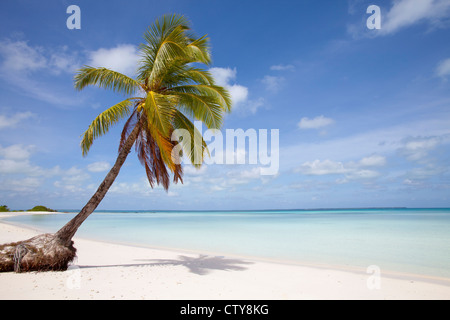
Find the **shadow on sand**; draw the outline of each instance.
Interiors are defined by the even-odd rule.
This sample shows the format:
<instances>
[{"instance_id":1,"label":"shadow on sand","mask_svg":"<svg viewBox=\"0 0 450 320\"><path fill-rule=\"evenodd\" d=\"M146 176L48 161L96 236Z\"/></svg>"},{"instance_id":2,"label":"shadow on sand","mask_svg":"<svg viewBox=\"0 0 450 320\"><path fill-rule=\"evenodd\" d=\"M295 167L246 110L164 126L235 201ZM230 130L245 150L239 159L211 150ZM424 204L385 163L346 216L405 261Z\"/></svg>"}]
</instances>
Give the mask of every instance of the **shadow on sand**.
<instances>
[{"instance_id":1,"label":"shadow on sand","mask_svg":"<svg viewBox=\"0 0 450 320\"><path fill-rule=\"evenodd\" d=\"M206 275L213 270L232 271L242 271L247 269L242 265L248 265L253 263L239 259L231 258L226 258L222 256L216 256L200 255L197 257L191 257L182 255L178 255L178 259L141 259L135 261L140 261L144 263L110 265L88 266L78 266L82 269L89 268L127 267L152 266L184 266L192 273L199 275Z\"/></svg>"}]
</instances>

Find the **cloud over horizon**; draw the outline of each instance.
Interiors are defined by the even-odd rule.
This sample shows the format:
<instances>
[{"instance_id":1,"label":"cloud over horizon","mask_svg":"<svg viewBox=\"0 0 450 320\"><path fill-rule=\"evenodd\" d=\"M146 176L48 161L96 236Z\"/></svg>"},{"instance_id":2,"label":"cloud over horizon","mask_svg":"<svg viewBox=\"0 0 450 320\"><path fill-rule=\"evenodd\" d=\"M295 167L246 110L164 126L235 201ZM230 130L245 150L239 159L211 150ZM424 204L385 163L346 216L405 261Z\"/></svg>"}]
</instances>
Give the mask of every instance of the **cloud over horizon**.
<instances>
[{"instance_id":1,"label":"cloud over horizon","mask_svg":"<svg viewBox=\"0 0 450 320\"><path fill-rule=\"evenodd\" d=\"M304 130L311 129L317 129L325 127L335 123L333 119L325 117L326 116L321 115L311 119L307 117L303 117L298 124L299 128Z\"/></svg>"},{"instance_id":2,"label":"cloud over horizon","mask_svg":"<svg viewBox=\"0 0 450 320\"><path fill-rule=\"evenodd\" d=\"M447 58L447 59L440 61L436 69L436 75L440 77L445 78L448 76L450 76L450 58Z\"/></svg>"}]
</instances>

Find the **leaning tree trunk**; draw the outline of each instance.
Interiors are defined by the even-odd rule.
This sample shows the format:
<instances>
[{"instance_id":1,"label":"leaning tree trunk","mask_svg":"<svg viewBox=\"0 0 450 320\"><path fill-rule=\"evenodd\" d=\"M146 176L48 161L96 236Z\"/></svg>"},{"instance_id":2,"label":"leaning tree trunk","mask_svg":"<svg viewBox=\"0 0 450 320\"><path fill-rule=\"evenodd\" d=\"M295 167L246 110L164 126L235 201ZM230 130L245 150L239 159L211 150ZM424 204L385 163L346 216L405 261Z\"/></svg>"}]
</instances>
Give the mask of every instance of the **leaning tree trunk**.
<instances>
[{"instance_id":1,"label":"leaning tree trunk","mask_svg":"<svg viewBox=\"0 0 450 320\"><path fill-rule=\"evenodd\" d=\"M58 231L54 234L43 234L24 241L0 245L0 272L16 271L14 272L29 271L66 270L69 263L76 257L76 249L74 248L72 239L79 227L86 219L98 206L115 180L131 149L139 133L139 122L129 135L119 154L115 163L93 196L77 215Z\"/></svg>"}]
</instances>

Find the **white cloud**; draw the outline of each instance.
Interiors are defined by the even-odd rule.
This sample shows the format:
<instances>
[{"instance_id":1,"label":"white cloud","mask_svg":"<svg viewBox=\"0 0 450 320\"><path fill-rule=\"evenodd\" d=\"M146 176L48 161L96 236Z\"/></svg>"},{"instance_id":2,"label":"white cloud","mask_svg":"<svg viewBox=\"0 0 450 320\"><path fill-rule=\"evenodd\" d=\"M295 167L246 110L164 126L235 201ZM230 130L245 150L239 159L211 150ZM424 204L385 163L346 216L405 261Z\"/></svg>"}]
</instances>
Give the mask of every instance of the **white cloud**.
<instances>
[{"instance_id":1,"label":"white cloud","mask_svg":"<svg viewBox=\"0 0 450 320\"><path fill-rule=\"evenodd\" d=\"M386 158L382 156L378 155L371 155L373 156L365 157L359 161L359 166L367 167L380 166L384 166L386 163Z\"/></svg>"},{"instance_id":2,"label":"white cloud","mask_svg":"<svg viewBox=\"0 0 450 320\"><path fill-rule=\"evenodd\" d=\"M405 173L405 175L406 179L412 181L416 182L421 181L428 179L432 177L441 176L446 172L448 171L448 167L437 166L431 163L427 163L426 165L422 167L414 168Z\"/></svg>"},{"instance_id":3,"label":"white cloud","mask_svg":"<svg viewBox=\"0 0 450 320\"><path fill-rule=\"evenodd\" d=\"M30 112L21 112L10 116L0 115L0 129L11 128L15 127L21 122L34 116L34 114Z\"/></svg>"},{"instance_id":4,"label":"white cloud","mask_svg":"<svg viewBox=\"0 0 450 320\"><path fill-rule=\"evenodd\" d=\"M7 39L0 41L0 75L7 84L15 86L22 94L30 96L34 99L38 99L58 106L75 105L80 102L75 99L67 99L67 94L64 93L59 84L55 82L51 84L45 83L40 79L36 79L36 77L45 74L57 75L63 73L73 73L79 66L77 52L69 52L68 46L45 48L38 46L31 46L25 41L14 41ZM24 90L24 83L26 83L26 90ZM69 87L73 90L72 86Z\"/></svg>"},{"instance_id":5,"label":"white cloud","mask_svg":"<svg viewBox=\"0 0 450 320\"><path fill-rule=\"evenodd\" d=\"M371 155L373 156L365 157L357 162L343 162L328 160L315 160L311 162L305 162L294 170L296 172L305 175L314 175L318 176L327 175L344 175L344 179L339 179L340 183L344 183L350 180L371 179L379 176L381 173L369 168L374 167L380 167L385 165L386 161L385 157L378 155Z\"/></svg>"},{"instance_id":6,"label":"white cloud","mask_svg":"<svg viewBox=\"0 0 450 320\"><path fill-rule=\"evenodd\" d=\"M17 75L18 72L27 74L31 72L45 69L50 72L58 74L61 72L66 72L70 73L74 71L78 65L76 54L77 53L69 52L67 46L60 48L53 48L50 50L46 50L42 47L38 46L31 46L25 41L12 41L8 39L0 41L0 54L3 59L1 66L2 71L7 73Z\"/></svg>"},{"instance_id":7,"label":"white cloud","mask_svg":"<svg viewBox=\"0 0 450 320\"><path fill-rule=\"evenodd\" d=\"M336 176L335 183L347 183L353 181L360 181L365 184L374 183L372 180L380 177L382 173L393 179L399 179L405 184L413 186L433 177L442 177L448 170L448 166L441 160L432 157L432 152L444 148L444 144L450 143L450 133L447 119L422 121L392 128L386 128L362 135L320 143L316 145L296 145L299 152L290 154L288 161L282 165L286 166L296 158L300 166L294 167L294 171L305 176ZM407 166L403 168L397 167L390 167L387 173L387 160L380 153L401 156L407 160L413 162L414 167L412 169ZM412 136L413 132L423 132L426 136ZM360 156L364 153L371 153L371 156ZM313 157L317 160L304 160ZM336 157L341 158L336 161Z\"/></svg>"},{"instance_id":8,"label":"white cloud","mask_svg":"<svg viewBox=\"0 0 450 320\"><path fill-rule=\"evenodd\" d=\"M33 193L41 186L43 181L37 178L33 177L27 177L25 178L21 178L7 179L0 181L0 190L3 190L8 192L11 193L11 192L16 193L22 193L24 192Z\"/></svg>"},{"instance_id":9,"label":"white cloud","mask_svg":"<svg viewBox=\"0 0 450 320\"><path fill-rule=\"evenodd\" d=\"M226 178L222 180L219 186L222 188L227 188L234 187L238 185L244 185L248 184L253 181L259 180L264 183L277 177L279 175L270 176L266 176L262 174L262 167L253 167L249 169L237 170L229 171Z\"/></svg>"},{"instance_id":10,"label":"white cloud","mask_svg":"<svg viewBox=\"0 0 450 320\"><path fill-rule=\"evenodd\" d=\"M263 98L259 98L256 100L249 100L246 105L246 108L250 113L255 114L258 110L260 108L263 106L264 106L265 101Z\"/></svg>"},{"instance_id":11,"label":"white cloud","mask_svg":"<svg viewBox=\"0 0 450 320\"><path fill-rule=\"evenodd\" d=\"M249 91L247 87L234 83L236 78L237 73L236 69L215 67L209 70L216 82L216 84L225 87L230 93L232 99L233 105L233 109L245 114L246 113L255 114L264 104L264 98L252 99L248 99Z\"/></svg>"},{"instance_id":12,"label":"white cloud","mask_svg":"<svg viewBox=\"0 0 450 320\"><path fill-rule=\"evenodd\" d=\"M225 187L217 186L218 185L214 185L209 189L212 191L220 191L225 190Z\"/></svg>"},{"instance_id":13,"label":"white cloud","mask_svg":"<svg viewBox=\"0 0 450 320\"><path fill-rule=\"evenodd\" d=\"M376 171L372 170L362 169L360 170L353 170L346 174L346 180L341 181L341 182L345 182L348 180L368 179L376 178L376 177L380 176L380 173Z\"/></svg>"},{"instance_id":14,"label":"white cloud","mask_svg":"<svg viewBox=\"0 0 450 320\"><path fill-rule=\"evenodd\" d=\"M232 99L234 105L239 105L244 102L247 101L248 95L248 88L243 86L234 84L235 85L229 85L227 88L229 91L231 95Z\"/></svg>"},{"instance_id":15,"label":"white cloud","mask_svg":"<svg viewBox=\"0 0 450 320\"><path fill-rule=\"evenodd\" d=\"M262 176L261 171L261 167L256 167L249 170L244 170L239 173L239 178L247 180L256 179L261 178Z\"/></svg>"},{"instance_id":16,"label":"white cloud","mask_svg":"<svg viewBox=\"0 0 450 320\"><path fill-rule=\"evenodd\" d=\"M57 188L56 194L79 196L81 194L85 194L88 189L86 185L90 177L87 171L74 166L66 170L62 169L57 165L52 168L36 165L32 160L32 156L36 148L31 145L27 146L17 144L4 147L0 145L0 190L6 191L4 195L9 196L22 192L21 197L33 194L48 194L48 188L52 185ZM52 184L48 181L51 180Z\"/></svg>"},{"instance_id":17,"label":"white cloud","mask_svg":"<svg viewBox=\"0 0 450 320\"><path fill-rule=\"evenodd\" d=\"M55 167L52 169L46 169L36 165L32 164L29 158L31 154L29 148L15 145L5 148L1 149L0 170L0 174L11 175L25 175L29 177L45 176L48 177L60 173L59 167Z\"/></svg>"},{"instance_id":18,"label":"white cloud","mask_svg":"<svg viewBox=\"0 0 450 320\"><path fill-rule=\"evenodd\" d=\"M450 76L450 58L444 60L439 63L436 69L436 72L437 76L442 77Z\"/></svg>"},{"instance_id":19,"label":"white cloud","mask_svg":"<svg viewBox=\"0 0 450 320\"><path fill-rule=\"evenodd\" d=\"M190 166L184 167L184 170L188 177L186 177L186 182L191 182L190 188L198 188L208 193L217 191L228 190L236 190L238 186L252 185L259 182L264 184L278 177L278 175L268 176L262 174L262 167L254 166L249 166L227 166L221 171L216 165L214 171L208 172L204 169L197 171Z\"/></svg>"},{"instance_id":20,"label":"white cloud","mask_svg":"<svg viewBox=\"0 0 450 320\"><path fill-rule=\"evenodd\" d=\"M52 53L48 60L48 66L51 72L58 74L62 72L70 73L74 73L80 66L78 59L77 54L69 51L67 46L63 47L63 48Z\"/></svg>"},{"instance_id":21,"label":"white cloud","mask_svg":"<svg viewBox=\"0 0 450 320\"><path fill-rule=\"evenodd\" d=\"M278 65L274 65L270 67L270 70L275 71L291 71L295 70L295 67L292 65L285 65L282 64Z\"/></svg>"},{"instance_id":22,"label":"white cloud","mask_svg":"<svg viewBox=\"0 0 450 320\"><path fill-rule=\"evenodd\" d=\"M280 157L283 168L295 168L300 163L308 161L312 159L333 159L343 161L350 161L354 159L361 159L369 154L395 154L404 147L407 137L414 137L419 132L425 137L438 137L442 139L450 136L450 117L447 113L438 117L429 119L422 119L395 126L387 127L383 127L373 130L355 133L351 135L337 138L318 141L294 143L280 148Z\"/></svg>"},{"instance_id":23,"label":"white cloud","mask_svg":"<svg viewBox=\"0 0 450 320\"><path fill-rule=\"evenodd\" d=\"M334 123L335 122L333 119L325 117L323 115L310 119L304 116L298 124L299 129L316 129L320 128L325 127Z\"/></svg>"},{"instance_id":24,"label":"white cloud","mask_svg":"<svg viewBox=\"0 0 450 320\"><path fill-rule=\"evenodd\" d=\"M229 90L232 98L233 104L235 107L240 105L247 101L248 95L248 89L247 87L232 83L236 78L237 73L236 68L232 69L228 68L213 67L215 68L208 69L213 76L215 80L217 85L222 86Z\"/></svg>"},{"instance_id":25,"label":"white cloud","mask_svg":"<svg viewBox=\"0 0 450 320\"><path fill-rule=\"evenodd\" d=\"M420 138L413 140L407 141L405 145L405 149L414 152L424 150L428 150L433 148L438 145L439 140L435 137L430 137L432 138Z\"/></svg>"},{"instance_id":26,"label":"white cloud","mask_svg":"<svg viewBox=\"0 0 450 320\"><path fill-rule=\"evenodd\" d=\"M95 162L88 165L87 167L90 172L102 172L107 171L111 167L109 163L107 162L102 161L100 162Z\"/></svg>"},{"instance_id":27,"label":"white cloud","mask_svg":"<svg viewBox=\"0 0 450 320\"><path fill-rule=\"evenodd\" d=\"M5 186L4 190L15 191L23 190L28 191L32 190L33 186L36 188L42 185L45 179L52 178L56 176L61 180L54 182L54 186L68 191L75 192L83 191L83 183L87 181L90 177L85 171L74 167L67 170L63 170L58 166L51 168L46 168L36 165L31 162L31 155L35 148L34 146L11 145L7 147L0 146L0 175L10 176L1 180L0 183Z\"/></svg>"},{"instance_id":28,"label":"white cloud","mask_svg":"<svg viewBox=\"0 0 450 320\"><path fill-rule=\"evenodd\" d=\"M421 186L423 183L424 182L412 180L408 178L407 178L403 180L403 184L410 186Z\"/></svg>"},{"instance_id":29,"label":"white cloud","mask_svg":"<svg viewBox=\"0 0 450 320\"><path fill-rule=\"evenodd\" d=\"M0 42L0 54L3 56L2 69L11 72L26 72L38 70L47 67L47 60L43 54L43 49L40 47L30 47L26 41L18 41L14 42L8 39Z\"/></svg>"},{"instance_id":30,"label":"white cloud","mask_svg":"<svg viewBox=\"0 0 450 320\"><path fill-rule=\"evenodd\" d=\"M274 93L278 92L280 89L285 79L283 77L266 75L261 81L266 86L266 90L270 91Z\"/></svg>"},{"instance_id":31,"label":"white cloud","mask_svg":"<svg viewBox=\"0 0 450 320\"><path fill-rule=\"evenodd\" d=\"M347 31L353 38L357 39L361 38L391 35L399 31L418 24L422 24L424 33L439 28L445 28L449 26L450 8L450 1L446 0L391 0L392 5L389 7L381 6L381 29L376 31L368 29L365 22L369 15L361 15L362 12L365 12L370 2L359 0L349 0L349 14L356 14L364 19L351 24L347 25ZM371 4L377 5L376 2Z\"/></svg>"},{"instance_id":32,"label":"white cloud","mask_svg":"<svg viewBox=\"0 0 450 320\"><path fill-rule=\"evenodd\" d=\"M143 196L147 196L154 192L154 189L152 189L147 179L144 178L136 182L117 182L113 184L108 192L113 194L130 195L136 196L137 195ZM156 190L159 186L158 185L154 187Z\"/></svg>"},{"instance_id":33,"label":"white cloud","mask_svg":"<svg viewBox=\"0 0 450 320\"><path fill-rule=\"evenodd\" d=\"M140 58L137 48L133 45L127 44L123 44L109 49L101 48L95 51L89 53L90 58L89 65L95 67L103 67L111 69L118 72L133 76L137 68L138 62Z\"/></svg>"},{"instance_id":34,"label":"white cloud","mask_svg":"<svg viewBox=\"0 0 450 320\"><path fill-rule=\"evenodd\" d=\"M72 167L67 170L58 170L62 180L55 181L54 186L60 189L74 193L85 192L85 185L86 181L90 179L90 175L83 170L76 167Z\"/></svg>"},{"instance_id":35,"label":"white cloud","mask_svg":"<svg viewBox=\"0 0 450 320\"><path fill-rule=\"evenodd\" d=\"M237 74L236 68L233 69L227 68L213 67L215 68L210 68L209 71L212 75L214 78L217 85L221 86L225 86L229 85L230 81L234 80L236 78L236 74Z\"/></svg>"},{"instance_id":36,"label":"white cloud","mask_svg":"<svg viewBox=\"0 0 450 320\"><path fill-rule=\"evenodd\" d=\"M205 174L207 170L207 165L203 164L200 168L197 168L192 165L186 165L183 167L183 171L184 175L193 176L197 176Z\"/></svg>"},{"instance_id":37,"label":"white cloud","mask_svg":"<svg viewBox=\"0 0 450 320\"><path fill-rule=\"evenodd\" d=\"M34 146L25 146L17 144L16 145L12 145L8 147L2 148L4 147L0 146L0 156L1 156L6 159L11 160L28 160L31 154L32 150L36 149L35 148Z\"/></svg>"},{"instance_id":38,"label":"white cloud","mask_svg":"<svg viewBox=\"0 0 450 320\"><path fill-rule=\"evenodd\" d=\"M42 169L36 166L31 165L29 161L27 160L20 160L20 161L9 159L0 159L0 174L22 174L31 175L33 176L42 175Z\"/></svg>"},{"instance_id":39,"label":"white cloud","mask_svg":"<svg viewBox=\"0 0 450 320\"><path fill-rule=\"evenodd\" d=\"M323 175L338 174L342 174L347 172L342 162L335 162L327 159L323 161L317 160L310 162L305 162L294 171L307 175Z\"/></svg>"},{"instance_id":40,"label":"white cloud","mask_svg":"<svg viewBox=\"0 0 450 320\"><path fill-rule=\"evenodd\" d=\"M37 166L31 164L29 159L34 146L12 145L8 147L4 147L0 146L0 174L23 174L31 176L38 176L43 174L44 170Z\"/></svg>"},{"instance_id":41,"label":"white cloud","mask_svg":"<svg viewBox=\"0 0 450 320\"><path fill-rule=\"evenodd\" d=\"M403 147L399 148L399 152L409 160L412 161L419 161L423 159L428 156L429 152L436 148L439 145L444 142L449 140L449 136L443 136L441 137L433 136L431 137L410 137L403 140Z\"/></svg>"},{"instance_id":42,"label":"white cloud","mask_svg":"<svg viewBox=\"0 0 450 320\"><path fill-rule=\"evenodd\" d=\"M446 0L397 0L389 11L384 15L382 11L382 23L380 33L383 34L391 34L403 28L408 27L416 23L426 21L436 25L441 19L448 17L450 10L450 1Z\"/></svg>"}]
</instances>

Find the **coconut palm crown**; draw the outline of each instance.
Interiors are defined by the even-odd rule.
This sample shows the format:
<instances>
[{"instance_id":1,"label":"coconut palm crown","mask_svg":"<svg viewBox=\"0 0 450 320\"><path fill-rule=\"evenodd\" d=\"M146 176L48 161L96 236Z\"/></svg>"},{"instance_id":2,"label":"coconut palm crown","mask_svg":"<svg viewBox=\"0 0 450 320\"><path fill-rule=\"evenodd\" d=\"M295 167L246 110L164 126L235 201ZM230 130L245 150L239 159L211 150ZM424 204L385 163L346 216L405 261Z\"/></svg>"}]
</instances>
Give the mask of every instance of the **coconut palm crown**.
<instances>
[{"instance_id":1,"label":"coconut palm crown","mask_svg":"<svg viewBox=\"0 0 450 320\"><path fill-rule=\"evenodd\" d=\"M197 65L209 65L211 61L208 37L204 36L199 38L190 32L189 23L182 15L173 15L160 18L144 33L145 43L140 45L141 57L135 80L121 73L104 68L84 67L79 70L74 79L76 89L81 90L87 86L93 85L131 96L109 108L96 117L84 134L81 143L83 155L87 154L95 139L108 132L109 128L124 118L128 117L123 130L119 147L119 152L134 128L138 127L135 145L138 158L145 168L150 185L160 184L167 190L170 184L169 171L174 174L174 182L182 181L182 166L171 156L175 143L170 139L174 129L186 129L194 138L195 127L191 119L202 121L210 129L218 129L222 125L224 113L231 111L231 99L226 89L217 85L209 72ZM184 153L196 167L202 164L200 162L193 159L203 159L207 147L205 142L195 143L185 142L183 146Z\"/></svg>"}]
</instances>

